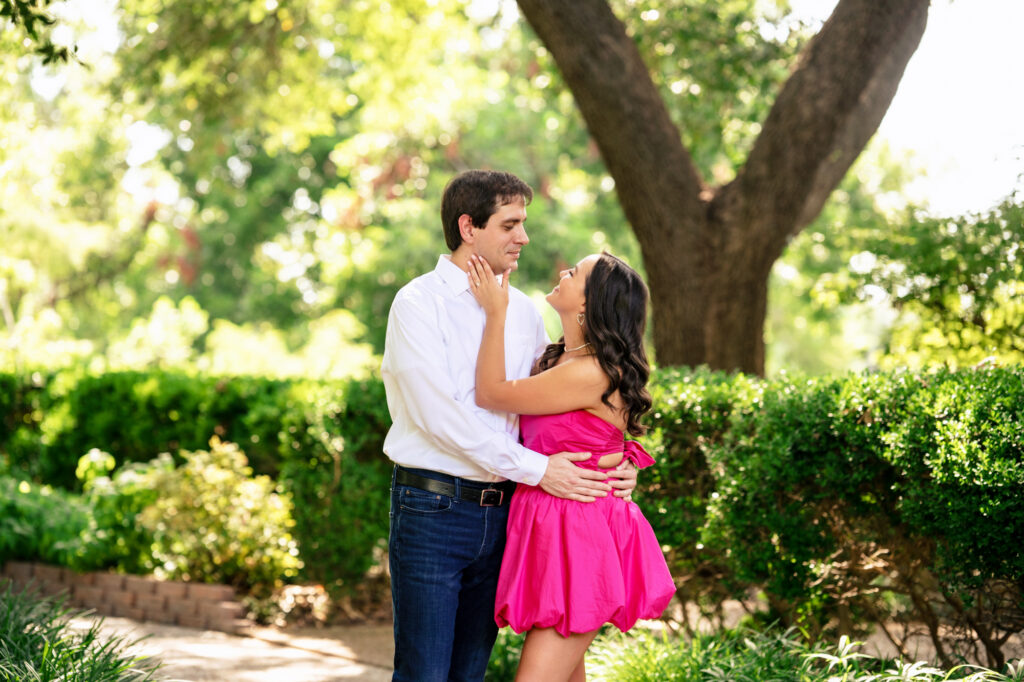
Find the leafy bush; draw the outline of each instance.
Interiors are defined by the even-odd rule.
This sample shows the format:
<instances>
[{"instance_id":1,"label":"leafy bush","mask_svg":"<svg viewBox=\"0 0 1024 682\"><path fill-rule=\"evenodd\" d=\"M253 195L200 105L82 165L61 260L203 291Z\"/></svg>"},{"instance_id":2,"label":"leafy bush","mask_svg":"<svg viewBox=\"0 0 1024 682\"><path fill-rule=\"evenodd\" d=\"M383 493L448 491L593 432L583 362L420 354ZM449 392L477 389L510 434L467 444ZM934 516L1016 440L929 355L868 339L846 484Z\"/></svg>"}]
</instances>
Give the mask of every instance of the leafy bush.
<instances>
[{"instance_id":1,"label":"leafy bush","mask_svg":"<svg viewBox=\"0 0 1024 682\"><path fill-rule=\"evenodd\" d=\"M111 568L130 573L156 573L159 577L226 584L268 590L281 581L295 579L302 564L291 531L293 524L290 497L278 493L268 476L254 476L238 446L213 439L209 451L181 452L184 463L177 467L167 453L147 463L134 463L106 476L114 464L112 455L95 450L82 457L77 471L86 491L81 495L0 476L0 555L6 559L40 560L80 570Z\"/></svg>"},{"instance_id":2,"label":"leafy bush","mask_svg":"<svg viewBox=\"0 0 1024 682\"><path fill-rule=\"evenodd\" d=\"M743 590L744 585L733 582L723 552L703 543L701 531L705 521L707 503L716 495L717 480L707 461L729 432L739 415L749 411L761 395L762 385L752 378L699 369L693 371L676 368L656 370L649 386L655 404L648 421L652 428L642 440L657 461L657 465L642 472L634 498L643 509L663 547L672 573L677 579L677 596L684 608L695 607L717 626L722 624L721 606L724 600Z\"/></svg>"},{"instance_id":3,"label":"leafy bush","mask_svg":"<svg viewBox=\"0 0 1024 682\"><path fill-rule=\"evenodd\" d=\"M76 631L69 627L69 620L74 614L64 608L60 601L46 599L38 600L23 592L13 592L9 585L0 595L0 682L41 682L55 680L70 682L141 682L152 679L158 665L153 661L128 654L125 650L133 644L122 637L108 637L101 634L102 621L95 622L85 631Z\"/></svg>"},{"instance_id":4,"label":"leafy bush","mask_svg":"<svg viewBox=\"0 0 1024 682\"><path fill-rule=\"evenodd\" d=\"M791 630L783 631L771 628L764 632L742 628L709 634L699 634L686 642L667 633L640 632L636 635L601 634L592 646L587 661L587 670L591 677L622 682L702 682L714 680L728 680L738 682L932 682L961 679L965 682L1024 682L1024 666L1019 662L1004 667L1002 672L964 665L942 670L923 662L874 658L859 652L860 645L843 637L834 645L808 645Z\"/></svg>"},{"instance_id":5,"label":"leafy bush","mask_svg":"<svg viewBox=\"0 0 1024 682\"><path fill-rule=\"evenodd\" d=\"M957 586L980 587L986 580L1009 578L1024 582L1024 370L1008 371L939 372L913 380L903 377L914 388L885 437L885 457L903 473L895 492L900 495L899 511L907 523L923 536L938 539L936 570Z\"/></svg>"},{"instance_id":6,"label":"leafy bush","mask_svg":"<svg viewBox=\"0 0 1024 682\"><path fill-rule=\"evenodd\" d=\"M83 544L82 536L90 524L90 509L78 496L49 486L41 486L0 474L0 560L37 560L68 566L74 565L76 557L82 552Z\"/></svg>"},{"instance_id":7,"label":"leafy bush","mask_svg":"<svg viewBox=\"0 0 1024 682\"><path fill-rule=\"evenodd\" d=\"M117 470L112 478L108 475L115 467L115 459L108 453L93 449L79 459L76 476L83 486L83 499L89 506L93 522L83 534L82 550L68 566L83 571L113 568L131 574L149 574L155 568L153 531L140 521L140 515L147 507L156 503L162 491L153 487L147 474L152 468L151 464L131 463Z\"/></svg>"},{"instance_id":8,"label":"leafy bush","mask_svg":"<svg viewBox=\"0 0 1024 682\"><path fill-rule=\"evenodd\" d=\"M29 374L10 374L0 373L0 472L16 470L39 479L36 462L41 440L40 425L44 411L48 410L51 402L49 390L53 376L36 371Z\"/></svg>"},{"instance_id":9,"label":"leafy bush","mask_svg":"<svg viewBox=\"0 0 1024 682\"><path fill-rule=\"evenodd\" d=\"M295 578L301 565L296 544L290 533L293 524L290 498L275 492L273 482L266 476L253 477L244 454L236 445L213 438L208 451L186 451L181 453L185 464L175 468L169 455L162 455L138 474L144 479L139 487L157 492L157 498L137 515L139 523L153 535L153 556L157 577L236 585L245 588L269 588L283 579Z\"/></svg>"},{"instance_id":10,"label":"leafy bush","mask_svg":"<svg viewBox=\"0 0 1024 682\"><path fill-rule=\"evenodd\" d=\"M712 465L720 473L715 498L711 502L704 534L706 541L727 555L740 583L761 585L788 622L797 622L817 635L828 612L819 609L840 594L850 572L865 569L856 559L869 557L873 546L893 546L889 534L900 526L891 492L897 474L881 456L883 414L870 408L879 402L890 381L881 376L781 380L765 387L758 409L745 412L711 457ZM834 571L840 560L852 561L849 571Z\"/></svg>"},{"instance_id":11,"label":"leafy bush","mask_svg":"<svg viewBox=\"0 0 1024 682\"><path fill-rule=\"evenodd\" d=\"M382 382L353 382L341 384L305 384L294 387L293 401L304 406L303 411L289 411L282 426L286 434L282 447L281 484L294 498L297 511L295 532L305 566L304 576L322 584L333 594L351 593L358 588L366 572L384 551L388 530L388 512L391 463L382 453L382 444L390 423Z\"/></svg>"},{"instance_id":12,"label":"leafy bush","mask_svg":"<svg viewBox=\"0 0 1024 682\"><path fill-rule=\"evenodd\" d=\"M710 451L709 464L717 480L704 531L705 541L723 553L740 584L761 586L780 617L814 638L831 628L849 634L873 622L884 627L897 620L925 623L945 663L965 653L998 668L1004 662L1002 647L1024 623L1024 566L1020 549L1024 531L1020 491L1024 486L1024 459L1021 447L1024 369L1014 368L912 375L901 373L765 382L762 403L737 418L721 446Z\"/></svg>"},{"instance_id":13,"label":"leafy bush","mask_svg":"<svg viewBox=\"0 0 1024 682\"><path fill-rule=\"evenodd\" d=\"M159 453L202 449L212 435L244 445L258 474L277 475L281 412L288 407L282 396L289 384L261 378L216 378L161 371L143 372L112 372L99 375L80 375L71 371L50 376L39 376L25 396L34 400L39 406L19 406L21 415L6 435L0 430L0 451L7 451L12 465L28 471L37 480L70 489L75 487L74 464L83 452L96 448L116 454L119 463L148 461Z\"/></svg>"}]
</instances>

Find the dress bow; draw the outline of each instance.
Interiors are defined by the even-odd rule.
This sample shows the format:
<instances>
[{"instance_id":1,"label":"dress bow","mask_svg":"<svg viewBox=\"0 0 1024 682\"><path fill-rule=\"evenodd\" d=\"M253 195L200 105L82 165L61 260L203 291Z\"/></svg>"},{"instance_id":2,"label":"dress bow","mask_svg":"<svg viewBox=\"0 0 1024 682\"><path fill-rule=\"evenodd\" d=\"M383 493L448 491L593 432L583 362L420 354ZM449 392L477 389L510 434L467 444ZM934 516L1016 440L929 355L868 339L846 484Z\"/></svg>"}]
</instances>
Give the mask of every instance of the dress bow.
<instances>
[{"instance_id":1,"label":"dress bow","mask_svg":"<svg viewBox=\"0 0 1024 682\"><path fill-rule=\"evenodd\" d=\"M635 465L639 470L652 465L656 462L637 441L632 440L625 441L624 453L625 457Z\"/></svg>"}]
</instances>

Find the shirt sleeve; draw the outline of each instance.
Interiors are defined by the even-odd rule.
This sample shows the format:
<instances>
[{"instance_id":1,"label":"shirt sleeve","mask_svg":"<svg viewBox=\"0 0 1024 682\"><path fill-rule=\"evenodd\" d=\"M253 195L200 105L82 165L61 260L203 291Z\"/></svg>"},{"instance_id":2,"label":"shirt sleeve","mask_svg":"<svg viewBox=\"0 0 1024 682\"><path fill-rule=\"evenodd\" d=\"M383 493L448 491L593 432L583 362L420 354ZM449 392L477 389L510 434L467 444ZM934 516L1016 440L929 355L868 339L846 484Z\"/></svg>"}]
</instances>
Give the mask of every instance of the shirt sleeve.
<instances>
[{"instance_id":1,"label":"shirt sleeve","mask_svg":"<svg viewBox=\"0 0 1024 682\"><path fill-rule=\"evenodd\" d=\"M538 485L546 470L548 458L524 447L506 432L496 431L477 416L475 407L456 400L457 390L445 361L444 340L436 320L431 319L432 306L411 298L397 297L389 315L382 371L391 400L401 401L414 426L440 449L465 456L490 473L530 485Z\"/></svg>"}]
</instances>

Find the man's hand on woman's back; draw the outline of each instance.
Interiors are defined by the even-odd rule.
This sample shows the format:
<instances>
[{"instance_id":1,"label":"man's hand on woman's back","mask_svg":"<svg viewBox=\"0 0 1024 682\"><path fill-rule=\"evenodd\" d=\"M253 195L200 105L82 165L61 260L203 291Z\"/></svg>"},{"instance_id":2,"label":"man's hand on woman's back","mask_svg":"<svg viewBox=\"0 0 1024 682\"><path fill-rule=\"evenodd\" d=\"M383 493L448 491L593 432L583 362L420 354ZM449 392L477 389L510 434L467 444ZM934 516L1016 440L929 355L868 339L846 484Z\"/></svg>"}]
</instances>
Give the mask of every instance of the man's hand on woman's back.
<instances>
[{"instance_id":1,"label":"man's hand on woman's back","mask_svg":"<svg viewBox=\"0 0 1024 682\"><path fill-rule=\"evenodd\" d=\"M572 462L589 460L592 453L576 453L562 452L549 457L546 471L539 485L544 491L553 496L590 503L599 497L606 497L613 487L604 482L609 474L578 467Z\"/></svg>"}]
</instances>

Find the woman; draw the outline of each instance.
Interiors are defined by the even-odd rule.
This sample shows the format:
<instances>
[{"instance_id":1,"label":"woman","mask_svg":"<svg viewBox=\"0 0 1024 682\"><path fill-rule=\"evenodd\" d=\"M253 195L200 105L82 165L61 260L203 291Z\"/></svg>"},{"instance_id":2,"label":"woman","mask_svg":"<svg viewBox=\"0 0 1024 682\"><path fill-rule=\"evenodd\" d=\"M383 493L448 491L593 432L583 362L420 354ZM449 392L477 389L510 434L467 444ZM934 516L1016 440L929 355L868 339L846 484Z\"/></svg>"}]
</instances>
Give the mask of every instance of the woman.
<instances>
[{"instance_id":1,"label":"woman","mask_svg":"<svg viewBox=\"0 0 1024 682\"><path fill-rule=\"evenodd\" d=\"M637 436L644 431L638 420L652 405L645 387L649 373L642 340L646 317L647 289L639 275L618 258L606 253L587 256L574 267L560 273L560 282L546 298L562 319L563 339L547 348L528 379L505 381L504 325L508 296L508 272L498 282L486 261L473 257L469 267L470 289L487 314L476 370L476 403L485 408L521 414L520 431L524 445L547 455L564 451L592 452L592 458L577 464L593 470L611 470L626 457L640 468L655 462L635 441L624 441L624 431ZM603 623L609 622L626 632L639 618L658 618L675 592L674 584L652 529L634 502L611 496L588 502L553 498L538 487L518 485L509 512L507 543L501 569L494 615L499 626L509 625L518 632L528 630L516 680L585 680L584 654Z\"/></svg>"}]
</instances>

